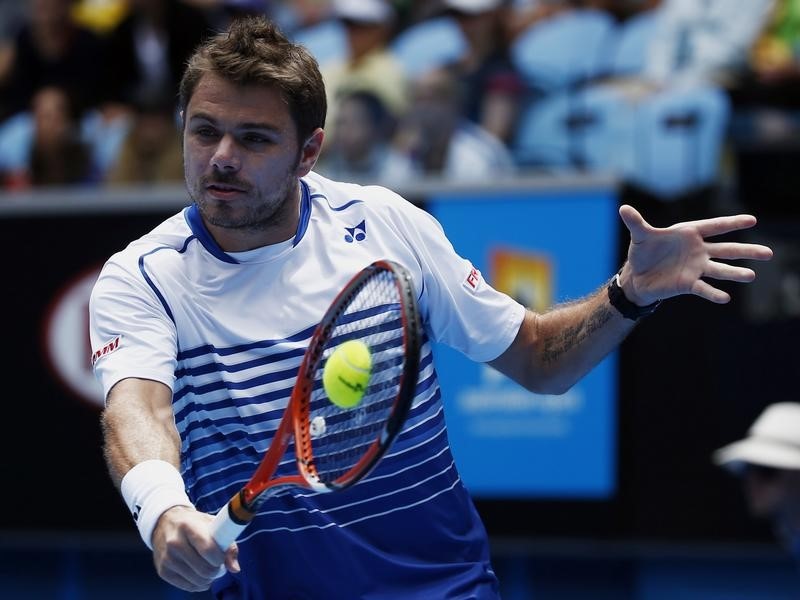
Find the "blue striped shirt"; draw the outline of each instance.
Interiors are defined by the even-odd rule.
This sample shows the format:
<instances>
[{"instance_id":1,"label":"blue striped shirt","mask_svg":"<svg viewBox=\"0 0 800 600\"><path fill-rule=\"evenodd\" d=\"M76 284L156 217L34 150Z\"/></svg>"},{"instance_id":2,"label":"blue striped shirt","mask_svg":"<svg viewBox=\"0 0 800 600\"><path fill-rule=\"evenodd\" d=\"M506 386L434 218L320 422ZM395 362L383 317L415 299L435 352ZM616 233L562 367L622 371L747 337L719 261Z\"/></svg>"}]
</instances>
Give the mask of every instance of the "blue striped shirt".
<instances>
[{"instance_id":1,"label":"blue striped shirt","mask_svg":"<svg viewBox=\"0 0 800 600\"><path fill-rule=\"evenodd\" d=\"M191 205L108 260L92 294L90 323L93 349L119 338L118 346L95 361L95 371L106 392L122 378L139 377L163 382L173 390L173 411L181 442L181 471L190 497L198 509L215 514L250 477L269 445L280 420L313 329L334 296L355 272L377 259L387 258L401 263L412 273L424 324L422 366L409 419L390 451L366 479L346 490L328 495L294 487L268 499L239 539L241 574L220 577L213 588L221 598L494 598L498 592L484 528L461 481L448 444L440 390L433 361L431 341L445 342L479 362L494 359L509 346L520 326L525 309L489 286L451 246L435 219L386 189L336 183L313 174L302 180L301 222L295 237L285 242L242 253L223 253L206 230L195 207ZM278 475L296 471L291 446L279 466Z\"/></svg>"}]
</instances>

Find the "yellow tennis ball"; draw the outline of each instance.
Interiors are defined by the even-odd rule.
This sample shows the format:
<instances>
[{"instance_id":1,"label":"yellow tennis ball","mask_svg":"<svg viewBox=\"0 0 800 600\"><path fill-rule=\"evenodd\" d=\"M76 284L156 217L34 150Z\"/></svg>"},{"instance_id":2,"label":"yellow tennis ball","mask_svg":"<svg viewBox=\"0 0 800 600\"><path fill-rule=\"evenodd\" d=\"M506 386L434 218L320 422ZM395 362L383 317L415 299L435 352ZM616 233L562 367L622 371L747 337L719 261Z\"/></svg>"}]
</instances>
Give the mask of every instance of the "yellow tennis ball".
<instances>
[{"instance_id":1,"label":"yellow tennis ball","mask_svg":"<svg viewBox=\"0 0 800 600\"><path fill-rule=\"evenodd\" d=\"M329 357L323 371L323 387L330 401L341 408L352 408L360 402L367 388L371 374L372 362L371 354L367 346L362 341L350 340L340 345Z\"/></svg>"}]
</instances>

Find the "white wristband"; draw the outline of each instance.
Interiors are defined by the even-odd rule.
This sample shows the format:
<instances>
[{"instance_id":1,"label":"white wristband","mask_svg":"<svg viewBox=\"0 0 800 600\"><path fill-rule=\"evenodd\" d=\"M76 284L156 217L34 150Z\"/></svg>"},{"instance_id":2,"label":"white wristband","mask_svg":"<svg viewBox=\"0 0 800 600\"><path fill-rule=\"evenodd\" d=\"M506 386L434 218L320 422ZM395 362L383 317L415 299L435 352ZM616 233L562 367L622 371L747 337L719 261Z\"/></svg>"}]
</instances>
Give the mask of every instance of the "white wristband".
<instances>
[{"instance_id":1,"label":"white wristband","mask_svg":"<svg viewBox=\"0 0 800 600\"><path fill-rule=\"evenodd\" d=\"M166 461L153 459L142 462L131 468L121 481L121 493L125 502L132 514L144 543L152 550L152 534L161 515L170 508L177 506L194 506L185 491L183 479L175 467Z\"/></svg>"}]
</instances>

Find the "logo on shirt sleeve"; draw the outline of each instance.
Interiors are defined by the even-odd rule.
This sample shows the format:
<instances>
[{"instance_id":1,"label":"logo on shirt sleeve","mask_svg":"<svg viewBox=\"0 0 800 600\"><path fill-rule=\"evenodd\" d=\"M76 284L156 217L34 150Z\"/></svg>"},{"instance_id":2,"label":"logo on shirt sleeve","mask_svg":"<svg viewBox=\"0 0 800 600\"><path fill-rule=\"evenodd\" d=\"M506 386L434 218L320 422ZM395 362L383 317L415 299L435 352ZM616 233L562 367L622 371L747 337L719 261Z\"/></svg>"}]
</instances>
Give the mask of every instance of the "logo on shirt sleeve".
<instances>
[{"instance_id":1,"label":"logo on shirt sleeve","mask_svg":"<svg viewBox=\"0 0 800 600\"><path fill-rule=\"evenodd\" d=\"M467 275L462 284L465 288L473 293L477 291L479 283L480 283L481 275L479 271L476 268L472 267L470 271Z\"/></svg>"},{"instance_id":2,"label":"logo on shirt sleeve","mask_svg":"<svg viewBox=\"0 0 800 600\"><path fill-rule=\"evenodd\" d=\"M101 347L101 348L94 352L91 358L91 364L94 366L97 361L102 357L112 353L116 351L120 347L121 343L122 336L118 334L118 336Z\"/></svg>"}]
</instances>

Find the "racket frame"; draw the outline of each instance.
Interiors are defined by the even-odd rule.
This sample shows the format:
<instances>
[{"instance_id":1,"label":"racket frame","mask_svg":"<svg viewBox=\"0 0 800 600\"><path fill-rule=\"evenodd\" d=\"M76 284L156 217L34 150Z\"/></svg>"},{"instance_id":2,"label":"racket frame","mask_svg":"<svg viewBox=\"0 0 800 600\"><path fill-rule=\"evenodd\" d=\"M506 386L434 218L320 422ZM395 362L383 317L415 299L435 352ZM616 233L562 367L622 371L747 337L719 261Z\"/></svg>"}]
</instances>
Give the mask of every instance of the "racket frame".
<instances>
[{"instance_id":1,"label":"racket frame","mask_svg":"<svg viewBox=\"0 0 800 600\"><path fill-rule=\"evenodd\" d=\"M374 467L390 446L401 430L412 404L418 376L422 330L411 274L399 264L388 260L380 260L373 263L354 276L338 294L315 329L303 359L288 403L270 446L252 477L217 514L212 524L212 535L222 549L229 547L254 517L261 502L286 486L300 486L319 492L328 492L346 489L364 478ZM399 384L399 392L393 403L392 412L385 426L357 463L345 473L332 482L322 482L317 474L314 462L309 420L315 372L323 355L323 351L337 320L363 286L380 271L391 271L401 299L401 317L405 358ZM272 478L293 438L295 442L295 451L298 474Z\"/></svg>"}]
</instances>

